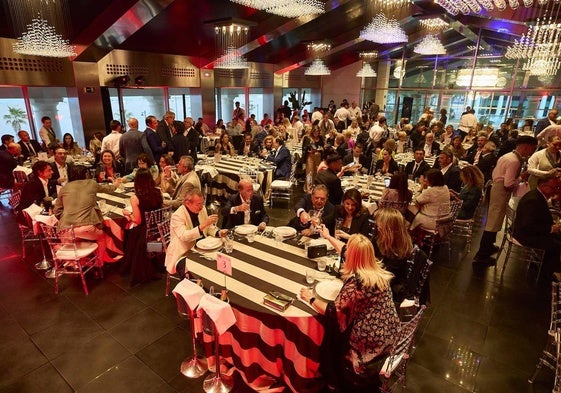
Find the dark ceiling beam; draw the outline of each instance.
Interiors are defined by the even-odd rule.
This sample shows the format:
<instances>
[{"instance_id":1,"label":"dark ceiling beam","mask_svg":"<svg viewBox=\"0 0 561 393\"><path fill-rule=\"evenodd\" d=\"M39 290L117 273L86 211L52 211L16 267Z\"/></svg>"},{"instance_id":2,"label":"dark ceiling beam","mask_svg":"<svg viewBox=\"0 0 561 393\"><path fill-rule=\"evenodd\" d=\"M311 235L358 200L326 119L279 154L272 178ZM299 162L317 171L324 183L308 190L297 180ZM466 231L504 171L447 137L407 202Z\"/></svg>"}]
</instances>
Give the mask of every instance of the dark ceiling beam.
<instances>
[{"instance_id":1,"label":"dark ceiling beam","mask_svg":"<svg viewBox=\"0 0 561 393\"><path fill-rule=\"evenodd\" d=\"M72 43L76 46L77 55L73 60L82 61L98 61L104 55L121 44L169 6L175 0L121 0L114 1L80 33Z\"/></svg>"}]
</instances>

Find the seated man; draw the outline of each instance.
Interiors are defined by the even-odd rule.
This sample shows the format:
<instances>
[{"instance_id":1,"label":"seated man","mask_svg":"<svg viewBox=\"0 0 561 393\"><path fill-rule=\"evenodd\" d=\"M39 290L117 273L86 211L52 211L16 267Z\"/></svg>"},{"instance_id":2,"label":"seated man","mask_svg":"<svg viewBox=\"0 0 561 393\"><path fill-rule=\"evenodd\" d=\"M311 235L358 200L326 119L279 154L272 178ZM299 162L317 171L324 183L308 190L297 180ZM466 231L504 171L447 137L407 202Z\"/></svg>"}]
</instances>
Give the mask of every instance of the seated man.
<instances>
[{"instance_id":1,"label":"seated man","mask_svg":"<svg viewBox=\"0 0 561 393\"><path fill-rule=\"evenodd\" d=\"M243 143L238 150L236 154L249 157L257 156L259 153L259 148L258 144L253 141L250 133L244 135L244 141Z\"/></svg>"},{"instance_id":2,"label":"seated man","mask_svg":"<svg viewBox=\"0 0 561 393\"><path fill-rule=\"evenodd\" d=\"M361 174L367 174L370 168L370 163L367 157L363 153L363 146L360 144L356 144L351 153L347 154L343 159L342 163L345 168L345 173L353 173L357 172Z\"/></svg>"},{"instance_id":3,"label":"seated man","mask_svg":"<svg viewBox=\"0 0 561 393\"><path fill-rule=\"evenodd\" d=\"M557 177L540 180L537 188L526 193L520 200L517 207L515 218L513 225L513 237L524 246L541 249L545 250L544 258L541 272L541 276L546 281L550 280L554 272L560 272L561 237L560 233L561 227L559 224L555 224L548 206L548 201L551 197L558 196L561 192L561 179Z\"/></svg>"},{"instance_id":4,"label":"seated man","mask_svg":"<svg viewBox=\"0 0 561 393\"><path fill-rule=\"evenodd\" d=\"M421 148L417 148L414 152L414 160L407 163L405 168L405 172L408 176L412 176L412 178L419 178L425 174L430 168L429 164L424 160L425 156L425 151Z\"/></svg>"},{"instance_id":5,"label":"seated man","mask_svg":"<svg viewBox=\"0 0 561 393\"><path fill-rule=\"evenodd\" d=\"M289 149L285 146L282 138L277 137L273 139L273 146L274 152L269 155L266 160L275 163L276 169L274 175L274 179L289 179L291 172L292 164L291 159L291 155Z\"/></svg>"},{"instance_id":6,"label":"seated man","mask_svg":"<svg viewBox=\"0 0 561 393\"><path fill-rule=\"evenodd\" d=\"M14 178L13 171L16 167L18 165L18 161L16 157L20 156L21 149L18 144L14 143L10 143L5 150L0 150L0 188L14 188Z\"/></svg>"},{"instance_id":7,"label":"seated man","mask_svg":"<svg viewBox=\"0 0 561 393\"><path fill-rule=\"evenodd\" d=\"M64 229L74 225L76 238L96 241L98 245L98 253L101 263L106 256L106 248L105 235L103 231L103 217L97 203L97 193L105 193L115 191L115 185L111 184L99 184L94 180L89 178L89 171L86 167L78 165L74 170L74 181L68 183L59 190L58 195L54 209L54 214L59 220L58 227Z\"/></svg>"},{"instance_id":8,"label":"seated man","mask_svg":"<svg viewBox=\"0 0 561 393\"><path fill-rule=\"evenodd\" d=\"M313 210L321 212L321 221L329 230L332 235L334 234L335 220L336 210L334 205L328 201L328 190L326 186L321 184L315 186L311 194L305 194L299 202L297 202L294 208L296 215L287 225L290 226L301 232L305 236L309 236L313 234L313 230L310 228L311 224L311 218L309 212Z\"/></svg>"},{"instance_id":9,"label":"seated man","mask_svg":"<svg viewBox=\"0 0 561 393\"><path fill-rule=\"evenodd\" d=\"M32 166L33 175L28 183L26 183L22 191L19 209L21 210L25 209L34 203L40 206L46 196L56 197L56 187L52 184L48 183L53 174L52 168L48 162L44 161L38 161Z\"/></svg>"},{"instance_id":10,"label":"seated man","mask_svg":"<svg viewBox=\"0 0 561 393\"><path fill-rule=\"evenodd\" d=\"M328 168L318 173L314 181L314 184L324 184L329 191L329 201L334 205L340 205L343 194L343 191L340 178L342 175L342 160L340 156L336 154L334 154L327 157L326 162Z\"/></svg>"},{"instance_id":11,"label":"seated man","mask_svg":"<svg viewBox=\"0 0 561 393\"><path fill-rule=\"evenodd\" d=\"M201 190L201 186L199 178L194 169L194 161L192 157L188 156L182 156L177 165L177 171L180 176L179 179L175 185L172 184L174 190L171 196L171 200L165 199L163 205L166 206L172 206L173 209L176 209L183 204L184 198L188 190L194 188Z\"/></svg>"},{"instance_id":12,"label":"seated man","mask_svg":"<svg viewBox=\"0 0 561 393\"><path fill-rule=\"evenodd\" d=\"M434 168L440 169L444 177L445 184L449 189L453 190L458 193L461 191L462 183L460 177L460 169L453 162L454 157L452 152L446 147L439 155L437 160L435 162Z\"/></svg>"},{"instance_id":13,"label":"seated man","mask_svg":"<svg viewBox=\"0 0 561 393\"><path fill-rule=\"evenodd\" d=\"M222 210L222 214L224 218L223 227L228 228L232 228L239 225L248 224L256 225L260 231L264 230L269 220L269 218L265 210L264 205L263 197L255 194L251 180L247 179L241 179L238 184L238 193L230 197Z\"/></svg>"},{"instance_id":14,"label":"seated man","mask_svg":"<svg viewBox=\"0 0 561 393\"><path fill-rule=\"evenodd\" d=\"M191 188L186 192L183 203L173 214L171 218L170 229L170 243L167 249L165 260L166 269L171 274L177 273L183 277L188 270L184 259L178 260L183 256L192 248L197 240L204 237L212 236L216 237L218 235L222 237L226 236L228 230L219 230L215 225L218 220L218 215L214 214L209 216L204 205L204 197L200 190L195 188Z\"/></svg>"}]
</instances>

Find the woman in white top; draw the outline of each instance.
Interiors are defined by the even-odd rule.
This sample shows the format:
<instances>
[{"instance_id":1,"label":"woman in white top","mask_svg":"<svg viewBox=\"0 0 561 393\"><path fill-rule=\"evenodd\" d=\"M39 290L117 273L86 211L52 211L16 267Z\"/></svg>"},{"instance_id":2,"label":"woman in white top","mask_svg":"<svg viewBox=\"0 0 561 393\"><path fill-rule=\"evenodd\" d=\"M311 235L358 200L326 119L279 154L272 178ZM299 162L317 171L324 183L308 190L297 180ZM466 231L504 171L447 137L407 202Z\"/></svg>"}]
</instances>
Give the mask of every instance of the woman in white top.
<instances>
[{"instance_id":1,"label":"woman in white top","mask_svg":"<svg viewBox=\"0 0 561 393\"><path fill-rule=\"evenodd\" d=\"M412 222L410 228L411 231L418 227L425 230L434 230L436 226L436 219L440 216L445 215L450 213L450 193L448 187L445 185L443 173L438 169L431 169L425 173L425 177L420 177L422 193L414 198L414 202L418 212Z\"/></svg>"}]
</instances>

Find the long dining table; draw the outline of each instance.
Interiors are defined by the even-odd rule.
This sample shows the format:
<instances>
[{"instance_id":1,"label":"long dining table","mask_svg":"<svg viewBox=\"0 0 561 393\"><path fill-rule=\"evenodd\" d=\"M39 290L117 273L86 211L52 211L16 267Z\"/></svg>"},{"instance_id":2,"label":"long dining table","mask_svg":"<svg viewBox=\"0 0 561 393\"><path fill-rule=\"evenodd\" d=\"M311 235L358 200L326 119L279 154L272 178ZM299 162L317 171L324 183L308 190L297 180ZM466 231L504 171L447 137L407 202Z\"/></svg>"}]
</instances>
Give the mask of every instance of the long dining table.
<instances>
[{"instance_id":1,"label":"long dining table","mask_svg":"<svg viewBox=\"0 0 561 393\"><path fill-rule=\"evenodd\" d=\"M231 371L237 370L248 385L257 391L277 392L286 391L287 386L294 393L318 392L323 384L319 371L320 350L324 329L319 315L308 304L298 300L296 295L303 286L307 285L305 280L306 270L316 268L316 262L307 258L304 249L284 242L281 247L275 240L259 235L252 244L243 238L236 238L233 252L229 254L232 264L232 276L226 276L217 269L217 262L192 250L187 257L187 267L191 274L202 279L205 287L213 286L217 292L226 285L229 300L236 318L236 323L219 339L221 355ZM282 313L263 304L263 297L271 291L277 291L295 298L294 302ZM212 356L212 343L207 342L205 348L208 356Z\"/></svg>"}]
</instances>

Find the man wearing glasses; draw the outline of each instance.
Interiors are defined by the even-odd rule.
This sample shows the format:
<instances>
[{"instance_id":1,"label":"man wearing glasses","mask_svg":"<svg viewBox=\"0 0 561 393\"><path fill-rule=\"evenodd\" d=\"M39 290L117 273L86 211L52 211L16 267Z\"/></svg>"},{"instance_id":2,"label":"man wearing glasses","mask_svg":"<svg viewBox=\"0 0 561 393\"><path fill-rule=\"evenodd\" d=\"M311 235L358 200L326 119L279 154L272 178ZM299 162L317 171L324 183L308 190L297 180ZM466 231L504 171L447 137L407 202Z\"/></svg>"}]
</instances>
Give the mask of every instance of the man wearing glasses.
<instances>
[{"instance_id":1,"label":"man wearing glasses","mask_svg":"<svg viewBox=\"0 0 561 393\"><path fill-rule=\"evenodd\" d=\"M560 264L561 246L561 222L555 222L549 209L548 202L551 198L559 198L561 195L561 178L556 176L552 178L541 179L537 188L526 193L521 199L518 204L513 225L513 237L524 246L545 250L541 273L541 278L547 282L551 279L553 274L556 279L561 278L561 268Z\"/></svg>"}]
</instances>

